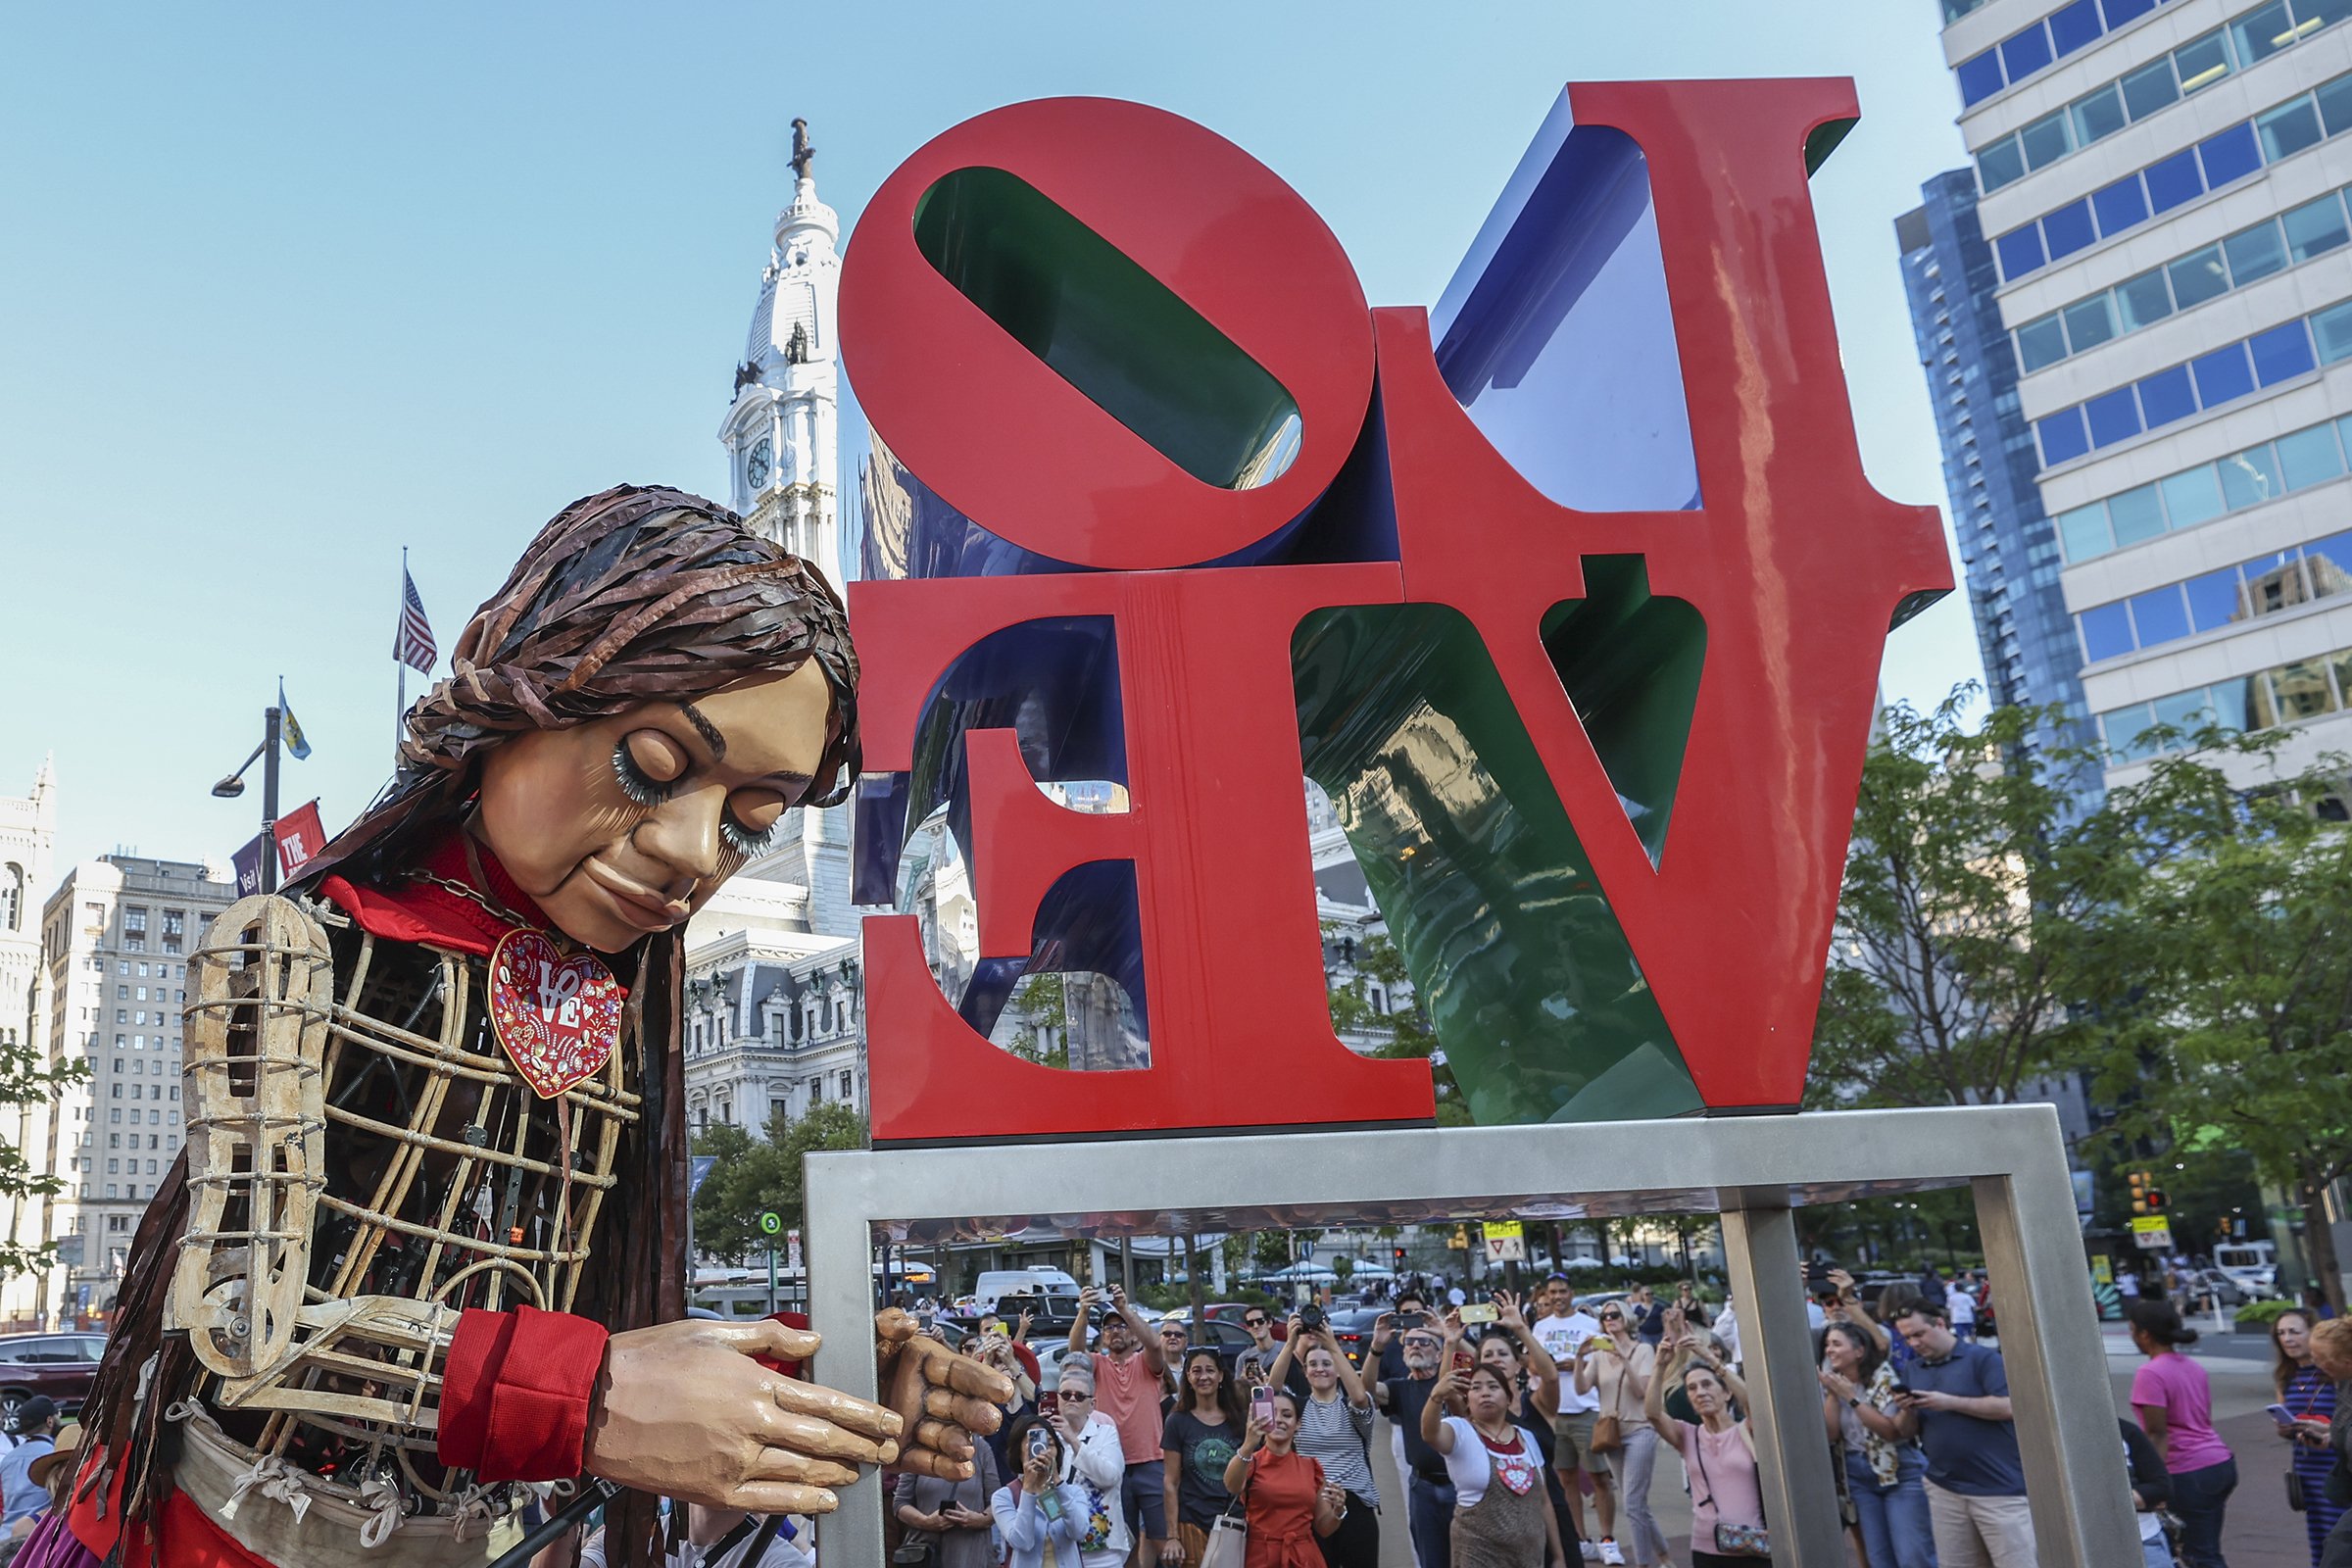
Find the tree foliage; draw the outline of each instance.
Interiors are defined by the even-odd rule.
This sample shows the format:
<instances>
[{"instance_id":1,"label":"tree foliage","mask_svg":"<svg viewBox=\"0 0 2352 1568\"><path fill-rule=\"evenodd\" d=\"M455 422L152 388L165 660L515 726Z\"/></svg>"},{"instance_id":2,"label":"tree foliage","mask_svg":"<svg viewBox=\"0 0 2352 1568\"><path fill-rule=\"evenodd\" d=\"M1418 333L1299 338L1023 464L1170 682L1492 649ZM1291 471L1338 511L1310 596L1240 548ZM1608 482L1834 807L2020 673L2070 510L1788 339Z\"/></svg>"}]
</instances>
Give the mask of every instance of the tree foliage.
<instances>
[{"instance_id":1,"label":"tree foliage","mask_svg":"<svg viewBox=\"0 0 2352 1568\"><path fill-rule=\"evenodd\" d=\"M742 1264L755 1255L763 1255L771 1241L759 1227L761 1212L778 1212L784 1229L801 1228L805 1211L804 1156L814 1152L864 1148L869 1143L867 1120L844 1103L828 1102L815 1105L797 1120L771 1115L764 1142L755 1140L746 1128L726 1123L714 1124L695 1135L692 1152L717 1159L695 1197L694 1237L698 1249L730 1264Z\"/></svg>"},{"instance_id":2,"label":"tree foliage","mask_svg":"<svg viewBox=\"0 0 2352 1568\"><path fill-rule=\"evenodd\" d=\"M50 1064L39 1043L21 1039L16 1029L0 1030L0 1106L54 1105L65 1089L88 1080L91 1066L86 1058L74 1057ZM67 1191L67 1180L51 1172L36 1170L18 1147L0 1139L0 1197L21 1205ZM50 1265L55 1243L30 1246L0 1238L0 1278L42 1271ZM85 1255L84 1263L95 1264L103 1259ZM85 1239L84 1246L95 1246L94 1239Z\"/></svg>"},{"instance_id":3,"label":"tree foliage","mask_svg":"<svg viewBox=\"0 0 2352 1568\"><path fill-rule=\"evenodd\" d=\"M2345 1304L2326 1198L2330 1185L2352 1174L2352 830L2314 808L2342 801L2343 760L2334 758L2291 775L2279 768L2276 738L2231 738L2208 732L2196 752L2160 760L2144 782L2119 794L2108 808L2167 853L2146 864L2119 905L2118 922L2132 935L2135 961L2112 977L2104 1004L2111 1021L2099 1088L2124 1104L2118 1130L2142 1152L2160 1155L2159 1185L2171 1164L2202 1163L2241 1151L2261 1178L2283 1188L2303 1212L2307 1262L2335 1306Z\"/></svg>"},{"instance_id":4,"label":"tree foliage","mask_svg":"<svg viewBox=\"0 0 2352 1568\"><path fill-rule=\"evenodd\" d=\"M2050 725L2047 710L1997 709L1976 729L1962 721L1970 691L1962 687L1930 714L1901 704L1888 710L1865 765L1816 1037L1809 1102L1824 1104L1928 1105L2016 1101L2031 1081L2085 1056L2096 1031L2078 1005L2086 968L2101 962L2108 933L2099 916L2113 895L2116 824L2078 812L2074 788L2094 760L2067 749L2029 750L2024 742Z\"/></svg>"}]
</instances>

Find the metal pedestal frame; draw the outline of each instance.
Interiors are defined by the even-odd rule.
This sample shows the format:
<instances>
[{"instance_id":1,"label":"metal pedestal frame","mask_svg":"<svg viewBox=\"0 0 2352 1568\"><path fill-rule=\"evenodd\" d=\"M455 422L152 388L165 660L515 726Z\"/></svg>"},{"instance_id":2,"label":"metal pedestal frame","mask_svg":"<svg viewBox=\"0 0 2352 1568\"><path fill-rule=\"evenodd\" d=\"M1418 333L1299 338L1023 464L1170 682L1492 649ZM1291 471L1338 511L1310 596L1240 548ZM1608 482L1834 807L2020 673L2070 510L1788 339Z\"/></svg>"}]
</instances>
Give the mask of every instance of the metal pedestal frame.
<instances>
[{"instance_id":1,"label":"metal pedestal frame","mask_svg":"<svg viewBox=\"0 0 2352 1568\"><path fill-rule=\"evenodd\" d=\"M1721 1212L1777 1561L1821 1568L1846 1563L1805 1307L1791 1206L1969 1183L1977 1201L2042 1568L2132 1568L2141 1561L2104 1352L2055 1110L2038 1104L1611 1123L1159 1139L810 1154L807 1159L807 1237L812 1321L833 1348L820 1357L823 1381L869 1399L877 1394L870 1343L874 1232L920 1239L960 1221L1052 1222L1069 1234L1167 1233L1223 1228L1216 1215L1279 1205L1291 1224L1311 1226L1395 1204L1454 1217ZM825 1568L882 1568L882 1483L871 1471L841 1493L841 1509L818 1525Z\"/></svg>"}]
</instances>

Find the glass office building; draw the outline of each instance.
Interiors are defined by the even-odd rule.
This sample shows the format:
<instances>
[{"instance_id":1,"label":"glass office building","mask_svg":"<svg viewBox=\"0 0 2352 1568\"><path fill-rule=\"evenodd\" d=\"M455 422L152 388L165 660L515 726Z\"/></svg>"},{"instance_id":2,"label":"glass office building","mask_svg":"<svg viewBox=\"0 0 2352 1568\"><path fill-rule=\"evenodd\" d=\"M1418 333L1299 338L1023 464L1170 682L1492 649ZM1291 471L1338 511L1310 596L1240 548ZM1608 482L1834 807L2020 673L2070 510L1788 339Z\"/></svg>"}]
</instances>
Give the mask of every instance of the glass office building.
<instances>
[{"instance_id":1,"label":"glass office building","mask_svg":"<svg viewBox=\"0 0 2352 1568\"><path fill-rule=\"evenodd\" d=\"M1904 220L1907 270L1915 236L1952 283L1937 225L1941 210L1972 205L1991 266L1968 267L1972 307L1936 301L1955 324L1991 309L2014 379L2016 414L2004 428L2034 471L2047 524L2026 537L2056 556L2028 560L2024 576L2056 566L2083 702L2111 753L2110 785L2140 774L2167 725L2287 729L2290 762L2352 747L2352 31L2351 0L1942 0L1943 38L1974 171L1930 183L1928 205ZM1915 278L1912 299L1935 390L1943 389L1942 338ZM1972 556L1969 571L1983 625L1987 592ZM1970 529L1958 479L1952 489L1965 550Z\"/></svg>"},{"instance_id":2,"label":"glass office building","mask_svg":"<svg viewBox=\"0 0 2352 1568\"><path fill-rule=\"evenodd\" d=\"M1945 482L1991 701L2002 705L2062 705L2068 716L2060 738L2073 743L2089 738L2079 672L2083 659L2060 586L2060 551L2036 486L2039 460L2034 431L2021 413L2018 362L1996 301L1996 265L1978 219L1976 175L1968 169L1941 173L1922 186L1923 205L1897 219L1896 233L1912 320L1937 425Z\"/></svg>"}]
</instances>

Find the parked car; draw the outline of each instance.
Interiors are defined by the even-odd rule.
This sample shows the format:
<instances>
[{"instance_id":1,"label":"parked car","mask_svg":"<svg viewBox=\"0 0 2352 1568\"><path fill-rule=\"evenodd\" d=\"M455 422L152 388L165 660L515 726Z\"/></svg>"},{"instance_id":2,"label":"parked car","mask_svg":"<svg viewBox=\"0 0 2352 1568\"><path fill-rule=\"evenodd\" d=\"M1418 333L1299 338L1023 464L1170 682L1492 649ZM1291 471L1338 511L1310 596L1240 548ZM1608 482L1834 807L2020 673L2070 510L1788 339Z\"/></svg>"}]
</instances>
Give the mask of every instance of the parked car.
<instances>
[{"instance_id":1,"label":"parked car","mask_svg":"<svg viewBox=\"0 0 2352 1568\"><path fill-rule=\"evenodd\" d=\"M1347 1308L1334 1308L1328 1313L1329 1325L1335 1338L1351 1362L1360 1370L1364 1368L1376 1323L1388 1308L1381 1306L1365 1305Z\"/></svg>"},{"instance_id":2,"label":"parked car","mask_svg":"<svg viewBox=\"0 0 2352 1568\"><path fill-rule=\"evenodd\" d=\"M90 1388L106 1343L104 1336L92 1334L35 1335L0 1335L0 1425L13 1434L18 1409L28 1397L44 1395L56 1402L63 1416L77 1412Z\"/></svg>"}]
</instances>

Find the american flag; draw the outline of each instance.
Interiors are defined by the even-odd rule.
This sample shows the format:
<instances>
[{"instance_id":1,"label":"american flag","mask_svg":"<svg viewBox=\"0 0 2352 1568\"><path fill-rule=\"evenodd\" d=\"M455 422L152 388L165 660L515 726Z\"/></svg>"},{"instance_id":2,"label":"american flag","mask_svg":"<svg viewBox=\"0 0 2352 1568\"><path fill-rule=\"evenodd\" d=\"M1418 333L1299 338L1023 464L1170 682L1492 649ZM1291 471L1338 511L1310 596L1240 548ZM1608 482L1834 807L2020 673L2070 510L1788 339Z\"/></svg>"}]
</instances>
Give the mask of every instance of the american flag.
<instances>
[{"instance_id":1,"label":"american flag","mask_svg":"<svg viewBox=\"0 0 2352 1568\"><path fill-rule=\"evenodd\" d=\"M404 565L404 583L403 602L396 633L394 656L397 661L423 673L430 674L437 657L437 650L419 596Z\"/></svg>"}]
</instances>

